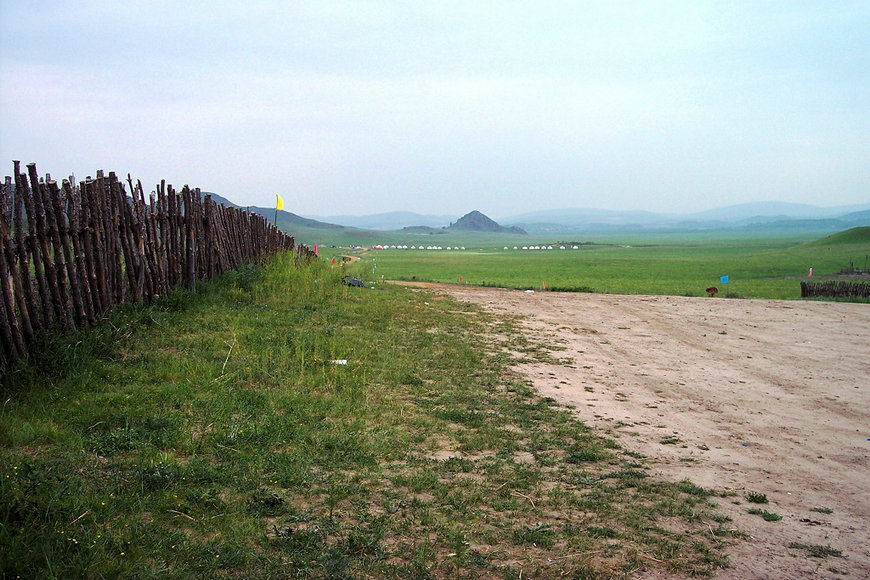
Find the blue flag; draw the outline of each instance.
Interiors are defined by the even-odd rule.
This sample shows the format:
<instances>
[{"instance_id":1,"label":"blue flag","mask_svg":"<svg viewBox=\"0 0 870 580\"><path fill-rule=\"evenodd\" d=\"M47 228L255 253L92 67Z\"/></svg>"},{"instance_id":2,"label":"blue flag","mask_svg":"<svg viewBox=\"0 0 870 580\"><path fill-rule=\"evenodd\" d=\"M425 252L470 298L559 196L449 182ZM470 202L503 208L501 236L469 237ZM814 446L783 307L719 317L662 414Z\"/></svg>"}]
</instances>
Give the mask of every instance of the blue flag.
<instances>
[{"instance_id":1,"label":"blue flag","mask_svg":"<svg viewBox=\"0 0 870 580\"><path fill-rule=\"evenodd\" d=\"M727 275L725 275L720 277L720 282L723 284L727 284L729 280L729 276Z\"/></svg>"}]
</instances>

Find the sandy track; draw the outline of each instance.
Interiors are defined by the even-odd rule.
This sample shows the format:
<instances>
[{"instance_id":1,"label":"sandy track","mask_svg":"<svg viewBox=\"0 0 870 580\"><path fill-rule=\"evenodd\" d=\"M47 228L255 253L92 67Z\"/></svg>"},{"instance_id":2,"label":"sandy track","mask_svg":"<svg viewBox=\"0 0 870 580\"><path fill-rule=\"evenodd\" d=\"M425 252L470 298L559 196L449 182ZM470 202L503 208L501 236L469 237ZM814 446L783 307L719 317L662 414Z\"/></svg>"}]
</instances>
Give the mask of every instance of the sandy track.
<instances>
[{"instance_id":1,"label":"sandy track","mask_svg":"<svg viewBox=\"0 0 870 580\"><path fill-rule=\"evenodd\" d=\"M519 365L516 369L531 379L543 394L576 406L578 415L588 424L611 430L627 448L646 454L661 477L674 480L686 478L706 487L735 490L737 495L720 499L720 506L751 539L735 542L730 551L731 567L720 574L721 578L870 577L870 314L870 306L864 304L525 292L462 286L429 285L459 299L477 303L494 313L522 314L529 338L567 348L556 356L573 359L573 363ZM787 547L792 543L828 546L842 551L844 557L812 558L804 550ZM770 522L746 512L752 506L782 515L782 521ZM771 503L761 506L748 503L743 495L749 491L766 494ZM832 508L830 515L810 508Z\"/></svg>"}]
</instances>

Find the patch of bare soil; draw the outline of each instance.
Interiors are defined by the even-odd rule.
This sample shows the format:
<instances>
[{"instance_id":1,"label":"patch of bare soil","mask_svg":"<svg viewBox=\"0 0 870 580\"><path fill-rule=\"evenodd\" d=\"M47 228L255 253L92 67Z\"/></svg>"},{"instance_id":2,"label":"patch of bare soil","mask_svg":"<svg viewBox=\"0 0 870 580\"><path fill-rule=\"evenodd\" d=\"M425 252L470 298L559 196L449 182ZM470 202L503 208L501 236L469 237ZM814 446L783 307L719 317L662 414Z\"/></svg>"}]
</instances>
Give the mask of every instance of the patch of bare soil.
<instances>
[{"instance_id":1,"label":"patch of bare soil","mask_svg":"<svg viewBox=\"0 0 870 580\"><path fill-rule=\"evenodd\" d=\"M612 432L624 446L647 456L660 477L672 480L688 479L706 487L734 492L719 500L722 511L733 519L732 526L750 535L750 539L735 541L729 550L731 567L719 573L721 578L870 577L870 306L863 304L758 300L526 292L463 286L431 285L459 299L480 304L492 313L522 314L524 331L533 340L566 348L553 354L569 363L523 363L516 367L545 395L574 406L583 422ZM768 521L747 511L754 508L783 516L780 521ZM749 503L745 496L751 492L767 495L768 504ZM821 549L814 557L808 547L839 549L841 557Z\"/></svg>"}]
</instances>

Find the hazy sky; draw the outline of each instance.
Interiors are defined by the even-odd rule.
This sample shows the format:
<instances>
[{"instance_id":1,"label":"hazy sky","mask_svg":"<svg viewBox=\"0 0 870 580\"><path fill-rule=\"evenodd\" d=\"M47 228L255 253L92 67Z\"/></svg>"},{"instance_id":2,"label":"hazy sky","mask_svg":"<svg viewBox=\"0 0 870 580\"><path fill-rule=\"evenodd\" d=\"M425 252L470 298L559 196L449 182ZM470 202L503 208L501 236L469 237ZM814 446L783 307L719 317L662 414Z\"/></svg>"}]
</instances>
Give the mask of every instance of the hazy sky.
<instances>
[{"instance_id":1,"label":"hazy sky","mask_svg":"<svg viewBox=\"0 0 870 580\"><path fill-rule=\"evenodd\" d=\"M317 1L307 2L29 1L3 0L0 10L0 175L12 174L11 159L37 163L41 173L82 178L100 168L140 178L148 189L163 177L178 188L186 183L224 195L237 203L271 206L280 192L287 210L302 214L364 214L398 210L459 215L475 208L496 217L538 209L581 207L686 212L751 201L776 200L828 206L870 202L870 1L857 1L491 2Z\"/></svg>"}]
</instances>

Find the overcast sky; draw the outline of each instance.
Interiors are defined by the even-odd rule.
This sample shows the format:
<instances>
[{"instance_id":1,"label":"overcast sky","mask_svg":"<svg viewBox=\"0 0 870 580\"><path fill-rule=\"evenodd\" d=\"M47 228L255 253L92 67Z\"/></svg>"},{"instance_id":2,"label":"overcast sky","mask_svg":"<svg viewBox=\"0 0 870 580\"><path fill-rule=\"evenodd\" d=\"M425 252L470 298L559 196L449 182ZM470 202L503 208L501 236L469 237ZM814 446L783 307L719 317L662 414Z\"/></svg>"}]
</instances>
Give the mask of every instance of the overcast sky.
<instances>
[{"instance_id":1,"label":"overcast sky","mask_svg":"<svg viewBox=\"0 0 870 580\"><path fill-rule=\"evenodd\" d=\"M163 177L179 188L185 183L224 195L237 203L270 206L281 193L287 210L302 214L366 214L397 210L460 215L475 208L496 217L532 210L577 207L687 212L752 201L777 200L828 206L870 202L870 1L859 1L635 2L314 1L310 2L2 1L0 52L0 175L12 174L11 159L37 163L40 172L83 178L101 168L140 178L148 189Z\"/></svg>"}]
</instances>

